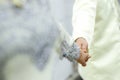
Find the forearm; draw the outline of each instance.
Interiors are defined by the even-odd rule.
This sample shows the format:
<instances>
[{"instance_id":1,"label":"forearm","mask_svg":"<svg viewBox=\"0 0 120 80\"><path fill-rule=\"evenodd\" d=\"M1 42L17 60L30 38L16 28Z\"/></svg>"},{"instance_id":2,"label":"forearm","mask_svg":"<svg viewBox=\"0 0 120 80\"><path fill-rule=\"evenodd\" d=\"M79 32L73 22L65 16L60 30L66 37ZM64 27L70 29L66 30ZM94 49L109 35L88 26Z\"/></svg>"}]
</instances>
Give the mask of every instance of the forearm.
<instances>
[{"instance_id":1,"label":"forearm","mask_svg":"<svg viewBox=\"0 0 120 80\"><path fill-rule=\"evenodd\" d=\"M78 38L78 37L82 37L86 39L88 43L89 46L90 44L91 43L94 30L95 21L96 11L97 0L76 0L73 8L73 16L72 20L73 24L72 22L73 26L73 36L74 40Z\"/></svg>"}]
</instances>

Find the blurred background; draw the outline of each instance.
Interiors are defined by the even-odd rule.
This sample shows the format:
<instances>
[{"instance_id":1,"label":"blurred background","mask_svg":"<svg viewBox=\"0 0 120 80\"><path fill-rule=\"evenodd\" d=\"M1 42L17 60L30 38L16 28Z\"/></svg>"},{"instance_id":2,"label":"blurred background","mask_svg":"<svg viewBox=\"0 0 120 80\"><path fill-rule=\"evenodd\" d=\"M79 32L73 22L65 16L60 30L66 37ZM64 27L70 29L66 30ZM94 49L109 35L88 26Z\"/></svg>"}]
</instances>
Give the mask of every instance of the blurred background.
<instances>
[{"instance_id":1,"label":"blurred background","mask_svg":"<svg viewBox=\"0 0 120 80\"><path fill-rule=\"evenodd\" d=\"M59 54L55 51L54 46L55 41L57 40L59 35L59 31L57 27L59 27L58 23L62 24L67 32L71 35L72 33L72 10L74 2L74 0L0 0L0 80L82 80L79 75L77 71L77 64L74 64L70 62L66 59L62 59L62 61L59 57Z\"/></svg>"},{"instance_id":2,"label":"blurred background","mask_svg":"<svg viewBox=\"0 0 120 80\"><path fill-rule=\"evenodd\" d=\"M58 24L61 24L69 35L72 35L72 13L73 5L75 0L0 0L0 80L82 80L80 76L77 71L77 64L74 64L70 62L66 59L60 59L60 54L56 50L57 47L54 46L59 45L61 44L55 44L56 41L59 40L60 33Z\"/></svg>"}]
</instances>

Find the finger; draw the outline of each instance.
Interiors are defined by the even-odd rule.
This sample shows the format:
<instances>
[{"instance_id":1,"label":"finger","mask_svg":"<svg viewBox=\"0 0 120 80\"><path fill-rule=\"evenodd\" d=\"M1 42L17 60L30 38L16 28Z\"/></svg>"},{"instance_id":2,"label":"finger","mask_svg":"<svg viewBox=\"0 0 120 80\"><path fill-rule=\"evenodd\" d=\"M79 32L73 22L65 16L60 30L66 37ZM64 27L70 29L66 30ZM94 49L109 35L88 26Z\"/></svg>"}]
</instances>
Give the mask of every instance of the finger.
<instances>
[{"instance_id":1,"label":"finger","mask_svg":"<svg viewBox=\"0 0 120 80\"><path fill-rule=\"evenodd\" d=\"M86 61L85 61L87 57L86 58L86 54L84 54L81 58L81 62L82 66L86 66Z\"/></svg>"},{"instance_id":2,"label":"finger","mask_svg":"<svg viewBox=\"0 0 120 80\"><path fill-rule=\"evenodd\" d=\"M88 57L89 58L91 58L90 54Z\"/></svg>"},{"instance_id":3,"label":"finger","mask_svg":"<svg viewBox=\"0 0 120 80\"><path fill-rule=\"evenodd\" d=\"M88 53L84 54L86 55L85 58L86 63L87 62L89 58L88 57Z\"/></svg>"},{"instance_id":4,"label":"finger","mask_svg":"<svg viewBox=\"0 0 120 80\"><path fill-rule=\"evenodd\" d=\"M79 63L83 66L86 66L86 61L88 57L88 54L84 53L85 52L81 51L81 54L78 60L77 59L78 63Z\"/></svg>"},{"instance_id":5,"label":"finger","mask_svg":"<svg viewBox=\"0 0 120 80\"><path fill-rule=\"evenodd\" d=\"M85 67L86 65L86 64L85 62L84 64L81 65Z\"/></svg>"},{"instance_id":6,"label":"finger","mask_svg":"<svg viewBox=\"0 0 120 80\"><path fill-rule=\"evenodd\" d=\"M86 66L86 62L87 61L83 60L80 62L82 66Z\"/></svg>"},{"instance_id":7,"label":"finger","mask_svg":"<svg viewBox=\"0 0 120 80\"><path fill-rule=\"evenodd\" d=\"M87 57L85 61L87 62L90 58L91 57Z\"/></svg>"},{"instance_id":8,"label":"finger","mask_svg":"<svg viewBox=\"0 0 120 80\"><path fill-rule=\"evenodd\" d=\"M87 57L85 61L87 62L89 58Z\"/></svg>"},{"instance_id":9,"label":"finger","mask_svg":"<svg viewBox=\"0 0 120 80\"><path fill-rule=\"evenodd\" d=\"M90 59L88 58L92 58L91 57L87 52L86 62Z\"/></svg>"},{"instance_id":10,"label":"finger","mask_svg":"<svg viewBox=\"0 0 120 80\"><path fill-rule=\"evenodd\" d=\"M79 63L83 66L85 66L85 61L83 53L81 53L80 58L76 61Z\"/></svg>"},{"instance_id":11,"label":"finger","mask_svg":"<svg viewBox=\"0 0 120 80\"><path fill-rule=\"evenodd\" d=\"M85 54L86 52L87 54L88 50L87 44L82 44L81 48Z\"/></svg>"}]
</instances>

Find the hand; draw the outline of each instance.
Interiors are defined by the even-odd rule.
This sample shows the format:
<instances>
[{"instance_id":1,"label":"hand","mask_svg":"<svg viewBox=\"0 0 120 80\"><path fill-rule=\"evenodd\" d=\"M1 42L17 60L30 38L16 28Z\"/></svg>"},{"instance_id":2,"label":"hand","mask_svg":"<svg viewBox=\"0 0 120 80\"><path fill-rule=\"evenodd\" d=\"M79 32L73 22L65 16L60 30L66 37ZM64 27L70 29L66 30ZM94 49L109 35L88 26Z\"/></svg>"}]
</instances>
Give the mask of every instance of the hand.
<instances>
[{"instance_id":1,"label":"hand","mask_svg":"<svg viewBox=\"0 0 120 80\"><path fill-rule=\"evenodd\" d=\"M78 45L80 47L80 51L81 51L79 59L77 59L77 62L81 64L82 66L86 66L86 63L90 57L88 53L88 44L86 40L83 38L81 37L79 38L75 41Z\"/></svg>"}]
</instances>

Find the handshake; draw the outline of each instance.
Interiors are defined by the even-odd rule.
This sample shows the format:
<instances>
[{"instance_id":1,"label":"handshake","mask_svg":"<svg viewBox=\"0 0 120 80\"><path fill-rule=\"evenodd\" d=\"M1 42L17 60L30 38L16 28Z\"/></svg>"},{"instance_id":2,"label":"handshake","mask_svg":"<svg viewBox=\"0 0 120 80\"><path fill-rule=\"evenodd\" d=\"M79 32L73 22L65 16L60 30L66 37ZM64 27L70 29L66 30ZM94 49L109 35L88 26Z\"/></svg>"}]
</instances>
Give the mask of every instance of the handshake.
<instances>
[{"instance_id":1,"label":"handshake","mask_svg":"<svg viewBox=\"0 0 120 80\"><path fill-rule=\"evenodd\" d=\"M76 62L76 61L82 65L82 66L86 66L86 63L90 57L88 53L88 46L87 41L83 38L80 38L76 39L76 40L71 46L66 42L68 41L63 40L61 46L61 50L62 56L66 58L70 61L72 62Z\"/></svg>"},{"instance_id":2,"label":"handshake","mask_svg":"<svg viewBox=\"0 0 120 80\"><path fill-rule=\"evenodd\" d=\"M57 27L59 31L60 34L56 40L55 44L55 48L58 53L60 53L61 57L65 57L66 58L70 61L73 62L77 62L81 64L82 66L86 66L86 63L90 57L88 53L88 45L87 41L83 38L82 37L78 38L74 41L75 40L72 40L71 36L69 34L61 24L59 24L59 27Z\"/></svg>"}]
</instances>

